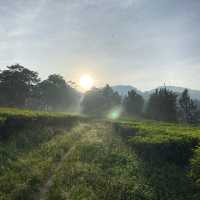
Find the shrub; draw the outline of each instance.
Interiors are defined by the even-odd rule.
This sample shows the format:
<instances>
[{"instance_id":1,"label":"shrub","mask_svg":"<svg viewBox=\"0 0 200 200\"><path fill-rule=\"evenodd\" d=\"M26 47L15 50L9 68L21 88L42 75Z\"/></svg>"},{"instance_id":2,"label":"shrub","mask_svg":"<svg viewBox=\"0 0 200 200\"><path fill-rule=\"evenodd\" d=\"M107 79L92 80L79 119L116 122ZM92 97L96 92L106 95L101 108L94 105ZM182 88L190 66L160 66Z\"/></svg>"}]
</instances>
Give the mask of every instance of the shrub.
<instances>
[{"instance_id":1,"label":"shrub","mask_svg":"<svg viewBox=\"0 0 200 200\"><path fill-rule=\"evenodd\" d=\"M160 160L174 163L183 166L188 163L188 162L192 156L193 152L193 148L197 146L200 140L200 136L198 127L188 126L171 123L162 123L151 121L143 121L145 122L137 121L133 122L116 122L113 126L115 131L119 133L129 144L138 154L142 158L149 161L151 160L155 162Z\"/></svg>"},{"instance_id":2,"label":"shrub","mask_svg":"<svg viewBox=\"0 0 200 200\"><path fill-rule=\"evenodd\" d=\"M197 186L200 188L200 146L195 150L194 155L194 156L191 160L191 172L190 174Z\"/></svg>"},{"instance_id":3,"label":"shrub","mask_svg":"<svg viewBox=\"0 0 200 200\"><path fill-rule=\"evenodd\" d=\"M3 139L7 138L17 130L20 129L39 127L51 127L68 128L72 127L75 124L80 121L87 120L85 119L87 118L76 115L69 115L61 113L38 112L33 112L28 110L24 110L12 109L1 108L0 111L0 138Z\"/></svg>"}]
</instances>

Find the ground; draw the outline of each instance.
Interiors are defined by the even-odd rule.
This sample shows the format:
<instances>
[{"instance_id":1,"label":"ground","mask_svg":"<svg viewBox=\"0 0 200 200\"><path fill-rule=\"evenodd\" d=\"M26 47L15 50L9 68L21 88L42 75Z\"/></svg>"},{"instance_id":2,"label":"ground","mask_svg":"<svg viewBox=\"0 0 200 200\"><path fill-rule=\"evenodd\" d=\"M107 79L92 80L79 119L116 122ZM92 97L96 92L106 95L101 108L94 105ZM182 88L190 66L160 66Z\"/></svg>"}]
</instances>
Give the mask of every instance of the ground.
<instances>
[{"instance_id":1,"label":"ground","mask_svg":"<svg viewBox=\"0 0 200 200\"><path fill-rule=\"evenodd\" d=\"M192 179L189 175L189 169L188 165L181 166L175 162L167 162L164 160L158 160L154 157L150 160L142 158L140 151L149 156L153 152L160 152L160 142L163 147L168 139L158 141L152 139L153 132L150 138L140 141L140 136L132 136L138 140L128 140L124 132L116 131L115 123L106 121L88 119L90 120L81 120L70 128L60 127L53 128L51 127L27 129L27 127L12 134L8 140L1 142L0 156L1 160L0 185L0 200L53 200L57 199L66 200L149 200L199 200L199 194L198 187L194 186ZM171 137L172 144L174 144L181 139ZM149 140L152 148L144 149L145 145L149 147ZM130 132L134 133L134 129ZM156 139L158 133L156 131ZM146 133L143 133L144 138ZM152 152L148 152L148 149Z\"/></svg>"}]
</instances>

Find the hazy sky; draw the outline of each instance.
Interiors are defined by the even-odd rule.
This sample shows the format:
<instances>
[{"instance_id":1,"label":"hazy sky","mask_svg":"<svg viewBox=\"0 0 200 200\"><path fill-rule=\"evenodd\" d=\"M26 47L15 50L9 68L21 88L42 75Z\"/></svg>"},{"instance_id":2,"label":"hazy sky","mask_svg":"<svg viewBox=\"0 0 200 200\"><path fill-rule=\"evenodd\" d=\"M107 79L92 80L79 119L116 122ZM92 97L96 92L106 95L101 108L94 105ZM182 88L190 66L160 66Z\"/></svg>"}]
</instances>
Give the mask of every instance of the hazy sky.
<instances>
[{"instance_id":1,"label":"hazy sky","mask_svg":"<svg viewBox=\"0 0 200 200\"><path fill-rule=\"evenodd\" d=\"M95 78L95 82L98 86L106 83L113 84L130 84L144 90L153 88L164 84L190 87L196 89L200 89L200 0L0 0L0 68L12 64L19 63L29 68L36 70L40 73L42 78L46 78L49 73L58 73L64 76L66 80L72 80L77 81L81 74L88 73Z\"/></svg>"}]
</instances>

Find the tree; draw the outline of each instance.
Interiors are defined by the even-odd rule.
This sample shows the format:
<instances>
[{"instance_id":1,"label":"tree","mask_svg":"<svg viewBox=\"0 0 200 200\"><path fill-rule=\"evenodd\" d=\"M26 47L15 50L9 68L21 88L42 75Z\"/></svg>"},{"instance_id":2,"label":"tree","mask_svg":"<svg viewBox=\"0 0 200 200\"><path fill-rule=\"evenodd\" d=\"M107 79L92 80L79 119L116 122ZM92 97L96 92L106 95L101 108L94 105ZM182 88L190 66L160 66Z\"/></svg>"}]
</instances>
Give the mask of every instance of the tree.
<instances>
[{"instance_id":1,"label":"tree","mask_svg":"<svg viewBox=\"0 0 200 200\"><path fill-rule=\"evenodd\" d=\"M177 117L177 108L176 106L177 96L174 92L170 91L165 88L161 88L161 89L158 90L158 89L151 95L147 105L147 116L148 116L153 119L157 120L166 121L176 121Z\"/></svg>"},{"instance_id":2,"label":"tree","mask_svg":"<svg viewBox=\"0 0 200 200\"><path fill-rule=\"evenodd\" d=\"M25 107L26 105L26 101L32 96L32 92L34 87L40 80L38 77L38 73L34 71L32 71L18 64L15 65L9 66L8 66L6 70L1 71L0 76L0 95L1 93L0 100L0 105L2 106L15 107Z\"/></svg>"},{"instance_id":3,"label":"tree","mask_svg":"<svg viewBox=\"0 0 200 200\"><path fill-rule=\"evenodd\" d=\"M113 91L111 87L108 85L107 84L104 88L100 89L94 88L86 93L84 96L82 103L81 102L82 112L85 114L98 117L105 117L114 107L119 106L121 102L121 98L118 93Z\"/></svg>"},{"instance_id":4,"label":"tree","mask_svg":"<svg viewBox=\"0 0 200 200\"><path fill-rule=\"evenodd\" d=\"M40 108L49 111L61 111L68 110L72 107L73 107L77 106L79 98L79 96L78 92L67 84L66 83L62 76L55 74L51 74L48 78L37 85L36 90L36 98L37 98L39 102L38 104Z\"/></svg>"},{"instance_id":5,"label":"tree","mask_svg":"<svg viewBox=\"0 0 200 200\"><path fill-rule=\"evenodd\" d=\"M143 109L144 101L143 97L140 95L135 92L137 91L132 90L128 92L128 96L126 96L123 102L123 105L126 113L130 115L139 115L137 116L141 115Z\"/></svg>"},{"instance_id":6,"label":"tree","mask_svg":"<svg viewBox=\"0 0 200 200\"><path fill-rule=\"evenodd\" d=\"M188 123L193 123L197 121L198 120L197 117L198 112L197 107L197 106L194 102L190 97L188 93L188 91L186 88L182 93L180 98L179 101L180 108L181 112L181 116L182 120Z\"/></svg>"}]
</instances>

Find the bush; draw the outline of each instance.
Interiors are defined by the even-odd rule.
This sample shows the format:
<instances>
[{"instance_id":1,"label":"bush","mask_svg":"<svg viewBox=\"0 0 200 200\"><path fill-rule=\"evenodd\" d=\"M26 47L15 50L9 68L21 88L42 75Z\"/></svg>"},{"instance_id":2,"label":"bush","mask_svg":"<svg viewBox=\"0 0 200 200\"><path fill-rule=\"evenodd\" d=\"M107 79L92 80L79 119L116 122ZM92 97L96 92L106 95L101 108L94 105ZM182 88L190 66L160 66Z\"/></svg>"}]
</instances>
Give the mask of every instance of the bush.
<instances>
[{"instance_id":1,"label":"bush","mask_svg":"<svg viewBox=\"0 0 200 200\"><path fill-rule=\"evenodd\" d=\"M39 127L54 127L65 128L69 128L76 124L77 122L85 120L87 118L76 115L69 115L61 113L40 112L33 112L28 110L24 110L12 109L1 108L0 111L0 138L3 139L7 138L17 130L20 129Z\"/></svg>"},{"instance_id":2,"label":"bush","mask_svg":"<svg viewBox=\"0 0 200 200\"><path fill-rule=\"evenodd\" d=\"M191 160L191 172L190 174L197 186L200 188L200 146L195 150L194 155L194 156Z\"/></svg>"},{"instance_id":3,"label":"bush","mask_svg":"<svg viewBox=\"0 0 200 200\"><path fill-rule=\"evenodd\" d=\"M115 131L119 133L132 148L137 152L139 156L145 160L154 161L160 161L160 160L174 163L183 166L188 163L191 158L193 154L193 148L197 146L200 140L200 136L198 127L187 126L175 124L171 123L161 123L152 121L136 122L116 122L113 126Z\"/></svg>"},{"instance_id":4,"label":"bush","mask_svg":"<svg viewBox=\"0 0 200 200\"><path fill-rule=\"evenodd\" d=\"M153 161L153 162L157 161L161 161L172 162L181 166L183 166L188 163L189 159L192 157L193 149L198 143L198 139L191 136L181 136L157 135L151 135L149 136L139 136L133 137L129 139L129 142L132 147L143 159Z\"/></svg>"}]
</instances>

